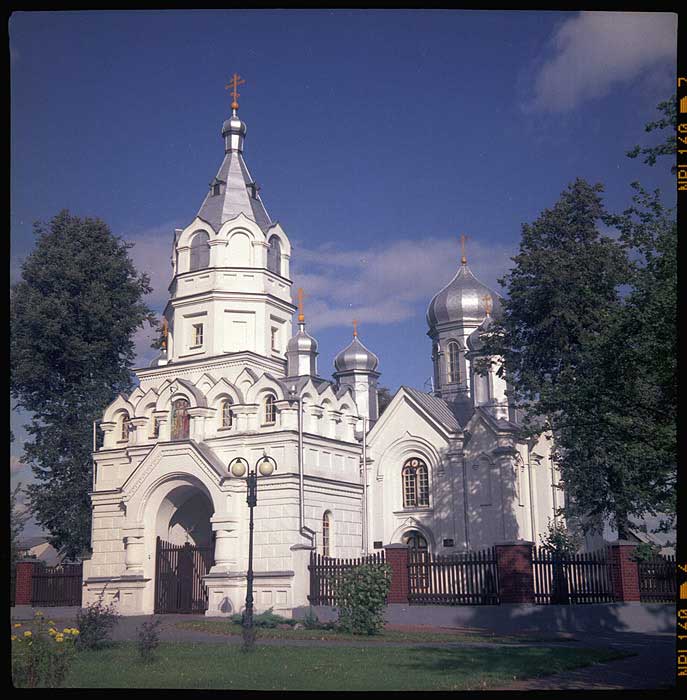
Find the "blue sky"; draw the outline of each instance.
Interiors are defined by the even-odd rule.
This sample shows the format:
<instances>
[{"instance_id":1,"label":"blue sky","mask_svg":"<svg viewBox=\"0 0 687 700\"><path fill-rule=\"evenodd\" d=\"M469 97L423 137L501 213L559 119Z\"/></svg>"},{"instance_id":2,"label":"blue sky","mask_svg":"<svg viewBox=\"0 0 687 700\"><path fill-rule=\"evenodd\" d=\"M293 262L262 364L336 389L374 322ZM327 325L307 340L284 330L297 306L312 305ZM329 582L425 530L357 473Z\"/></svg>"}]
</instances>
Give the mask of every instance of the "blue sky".
<instances>
[{"instance_id":1,"label":"blue sky","mask_svg":"<svg viewBox=\"0 0 687 700\"><path fill-rule=\"evenodd\" d=\"M333 357L350 340L352 318L359 319L361 339L381 357L382 384L394 390L402 383L422 388L431 371L425 312L432 295L449 281L458 265L460 233L468 235L468 262L476 276L494 288L518 248L521 223L534 220L577 176L605 184L607 208L618 211L628 206L632 180L663 189L668 203L674 203L674 182L666 165L650 168L623 155L634 145L659 138L644 133L643 124L657 117L656 104L674 92L677 15L662 13L475 11L258 10L254 11L120 11L16 13L10 18L11 98L11 279L33 245L32 224L68 207L74 215L102 217L121 236L136 243L132 253L138 267L151 274L155 290L149 301L157 311L164 306L169 275L169 252L173 228L186 226L194 217L224 154L220 128L231 101L224 87L234 70L243 76L240 114L248 126L245 157L271 218L280 222L292 241L294 287L305 287L308 328L320 341L319 374L330 376ZM12 483L29 478L18 457L23 433L15 417L18 439L12 447ZM142 365L152 356L146 332L137 339Z\"/></svg>"}]
</instances>

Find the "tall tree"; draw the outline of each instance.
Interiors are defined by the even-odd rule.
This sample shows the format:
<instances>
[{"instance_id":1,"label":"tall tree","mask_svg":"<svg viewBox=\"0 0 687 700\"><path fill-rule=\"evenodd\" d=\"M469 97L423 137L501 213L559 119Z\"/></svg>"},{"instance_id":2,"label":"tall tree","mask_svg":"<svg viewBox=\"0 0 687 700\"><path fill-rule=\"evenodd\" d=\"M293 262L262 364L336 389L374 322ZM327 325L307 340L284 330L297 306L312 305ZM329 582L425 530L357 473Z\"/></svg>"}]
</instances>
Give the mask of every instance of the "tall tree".
<instances>
[{"instance_id":1,"label":"tall tree","mask_svg":"<svg viewBox=\"0 0 687 700\"><path fill-rule=\"evenodd\" d=\"M22 493L21 483L18 483L10 492L10 566L12 571L14 571L19 555L19 548L20 538L26 524L30 517L30 513L26 510L20 509L19 498Z\"/></svg>"},{"instance_id":2,"label":"tall tree","mask_svg":"<svg viewBox=\"0 0 687 700\"><path fill-rule=\"evenodd\" d=\"M31 423L25 427L32 439L24 445L23 461L30 464L37 481L26 489L38 523L50 532L50 543L71 557L81 555L90 542L91 505L88 493L92 488L92 424L118 393L127 391L132 385L131 367L135 356L133 333L147 322L155 326L155 316L142 299L151 290L148 277L137 273L127 251L132 246L113 235L107 225L99 219L78 218L63 210L47 224L35 224L36 245L22 265L22 279L11 289L10 308L11 332L10 344L11 392L19 407L31 413Z\"/></svg>"},{"instance_id":3,"label":"tall tree","mask_svg":"<svg viewBox=\"0 0 687 700\"><path fill-rule=\"evenodd\" d=\"M634 516L675 514L676 456L676 250L677 230L674 212L663 208L658 191L649 194L635 182L632 204L622 215L607 215L596 193L602 190L578 180L552 209L544 212L534 224L524 226L519 255L514 258L515 265L502 282L509 289L502 317L485 340L495 354L502 354L514 397L525 411L527 428L531 433L548 428L554 435L554 458L560 468L566 494L565 515L581 520L586 529L610 518L624 537ZM644 151L654 159L670 150L671 134L663 144ZM602 221L621 232L617 239L602 235L597 228ZM668 119L671 113L667 102L662 104Z\"/></svg>"}]
</instances>

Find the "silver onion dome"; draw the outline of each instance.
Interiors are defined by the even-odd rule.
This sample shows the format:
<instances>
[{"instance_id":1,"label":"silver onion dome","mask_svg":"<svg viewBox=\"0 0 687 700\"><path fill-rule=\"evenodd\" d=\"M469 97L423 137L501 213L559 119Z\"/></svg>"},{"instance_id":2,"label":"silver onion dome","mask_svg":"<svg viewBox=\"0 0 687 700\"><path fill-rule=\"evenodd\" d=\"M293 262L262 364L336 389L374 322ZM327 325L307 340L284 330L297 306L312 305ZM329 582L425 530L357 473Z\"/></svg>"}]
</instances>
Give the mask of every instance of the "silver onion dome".
<instances>
[{"instance_id":1,"label":"silver onion dome","mask_svg":"<svg viewBox=\"0 0 687 700\"><path fill-rule=\"evenodd\" d=\"M318 348L318 342L304 330L304 324L301 323L297 334L291 337L287 344L287 353L306 353L317 352Z\"/></svg>"},{"instance_id":2,"label":"silver onion dome","mask_svg":"<svg viewBox=\"0 0 687 700\"><path fill-rule=\"evenodd\" d=\"M489 303L485 297L491 297L491 303L492 313L497 314L501 312L501 306L499 296L476 278L464 262L452 280L434 296L429 305L427 312L427 322L430 327L461 320L479 322L485 317L487 310L485 302Z\"/></svg>"},{"instance_id":3,"label":"silver onion dome","mask_svg":"<svg viewBox=\"0 0 687 700\"><path fill-rule=\"evenodd\" d=\"M360 371L375 371L379 363L378 357L364 346L356 334L351 342L345 349L338 353L334 361L334 365L337 372Z\"/></svg>"},{"instance_id":4,"label":"silver onion dome","mask_svg":"<svg viewBox=\"0 0 687 700\"><path fill-rule=\"evenodd\" d=\"M166 351L164 349L150 362L149 367L154 368L154 367L163 366L168 364L168 359Z\"/></svg>"}]
</instances>

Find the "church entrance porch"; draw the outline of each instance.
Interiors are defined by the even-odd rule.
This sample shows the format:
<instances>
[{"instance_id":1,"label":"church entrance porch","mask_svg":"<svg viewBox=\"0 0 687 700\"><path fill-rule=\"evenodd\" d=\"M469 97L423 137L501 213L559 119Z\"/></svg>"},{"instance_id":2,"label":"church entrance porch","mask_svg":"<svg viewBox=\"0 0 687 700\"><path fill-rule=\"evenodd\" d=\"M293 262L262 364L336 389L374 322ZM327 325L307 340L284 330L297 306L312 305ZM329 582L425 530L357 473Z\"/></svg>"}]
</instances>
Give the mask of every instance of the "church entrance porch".
<instances>
[{"instance_id":1,"label":"church entrance porch","mask_svg":"<svg viewBox=\"0 0 687 700\"><path fill-rule=\"evenodd\" d=\"M207 588L202 579L208 573L213 563L214 545L191 545L188 541L182 545L176 545L158 538L156 551L155 605L154 610L155 614L174 613L203 613L207 610L208 600Z\"/></svg>"},{"instance_id":2,"label":"church entrance porch","mask_svg":"<svg viewBox=\"0 0 687 700\"><path fill-rule=\"evenodd\" d=\"M213 512L212 503L203 491L191 485L183 485L175 488L166 495L160 505L157 520L157 534L155 552L154 613L204 613L207 609L208 597L207 588L203 580L213 566L215 543L210 522Z\"/></svg>"}]
</instances>

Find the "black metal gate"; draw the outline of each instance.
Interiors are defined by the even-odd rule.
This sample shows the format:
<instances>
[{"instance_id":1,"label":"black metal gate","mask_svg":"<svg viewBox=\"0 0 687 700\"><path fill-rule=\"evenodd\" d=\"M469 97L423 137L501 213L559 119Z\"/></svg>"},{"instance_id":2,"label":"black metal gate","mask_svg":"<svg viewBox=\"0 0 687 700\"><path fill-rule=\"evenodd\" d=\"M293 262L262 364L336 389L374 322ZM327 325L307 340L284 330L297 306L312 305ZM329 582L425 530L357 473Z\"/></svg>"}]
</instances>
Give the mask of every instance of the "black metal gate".
<instances>
[{"instance_id":1,"label":"black metal gate","mask_svg":"<svg viewBox=\"0 0 687 700\"><path fill-rule=\"evenodd\" d=\"M202 613L206 611L208 600L207 589L201 578L208 573L213 563L213 545L194 546L189 543L177 545L164 541L158 537L156 551L155 606L155 613Z\"/></svg>"}]
</instances>

